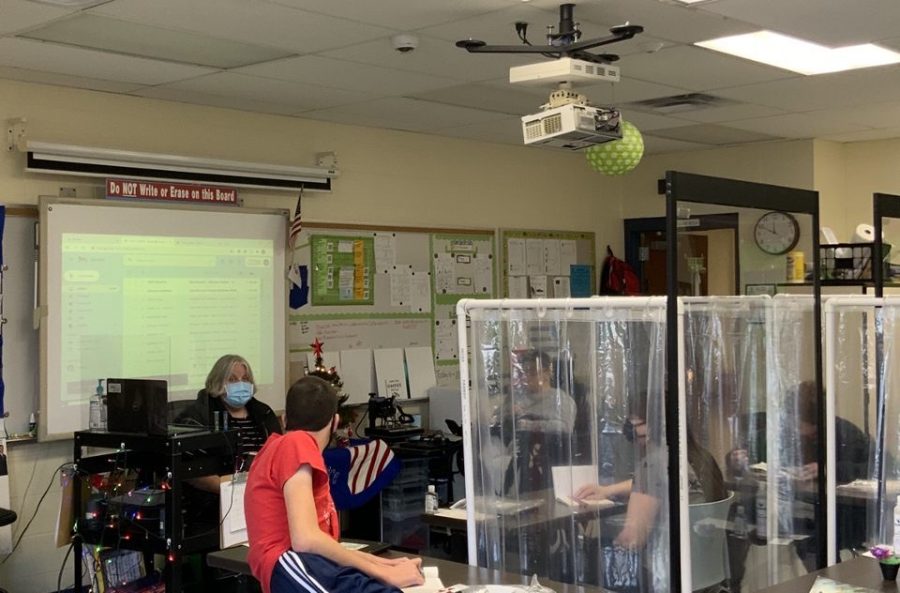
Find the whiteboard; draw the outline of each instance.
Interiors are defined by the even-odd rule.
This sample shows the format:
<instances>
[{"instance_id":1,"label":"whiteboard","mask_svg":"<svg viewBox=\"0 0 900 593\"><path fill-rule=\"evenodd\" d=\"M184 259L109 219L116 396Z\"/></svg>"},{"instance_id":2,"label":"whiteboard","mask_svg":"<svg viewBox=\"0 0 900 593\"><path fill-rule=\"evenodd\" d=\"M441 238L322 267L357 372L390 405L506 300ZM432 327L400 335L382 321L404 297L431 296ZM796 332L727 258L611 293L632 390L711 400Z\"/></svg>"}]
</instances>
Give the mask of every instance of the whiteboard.
<instances>
[{"instance_id":1,"label":"whiteboard","mask_svg":"<svg viewBox=\"0 0 900 593\"><path fill-rule=\"evenodd\" d=\"M40 438L65 438L74 431L88 428L88 402L100 378L117 377L166 379L170 400L195 398L214 362L223 354L241 354L251 363L257 389L256 397L277 409L282 407L286 390L286 264L288 211L252 209L232 206L214 207L42 198L39 205L41 228L40 279L41 403Z\"/></svg>"},{"instance_id":2,"label":"whiteboard","mask_svg":"<svg viewBox=\"0 0 900 593\"><path fill-rule=\"evenodd\" d=\"M23 206L7 206L3 243L4 262L8 269L3 274L3 315L7 320L2 329L4 343L3 352L3 377L5 384L6 429L10 436L26 434L30 414L38 411L39 393L39 339L33 321L35 298L35 227L39 213L35 207Z\"/></svg>"}]
</instances>

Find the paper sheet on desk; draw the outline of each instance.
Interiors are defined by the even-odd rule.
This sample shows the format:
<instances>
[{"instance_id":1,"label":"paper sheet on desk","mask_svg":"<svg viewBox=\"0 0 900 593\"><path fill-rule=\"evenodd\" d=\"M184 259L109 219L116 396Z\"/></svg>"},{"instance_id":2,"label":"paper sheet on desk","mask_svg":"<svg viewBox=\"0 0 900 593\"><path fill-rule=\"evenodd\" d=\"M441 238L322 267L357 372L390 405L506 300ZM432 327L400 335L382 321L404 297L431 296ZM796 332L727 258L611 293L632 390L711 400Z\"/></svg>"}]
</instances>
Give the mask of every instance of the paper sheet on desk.
<instances>
[{"instance_id":1,"label":"paper sheet on desk","mask_svg":"<svg viewBox=\"0 0 900 593\"><path fill-rule=\"evenodd\" d=\"M857 586L819 576L817 577L810 590L810 593L875 593L874 589Z\"/></svg>"},{"instance_id":2,"label":"paper sheet on desk","mask_svg":"<svg viewBox=\"0 0 900 593\"><path fill-rule=\"evenodd\" d=\"M578 466L554 466L551 468L554 493L555 497L560 500L572 499L575 492L585 485L597 484L599 474L597 466L593 465L580 465Z\"/></svg>"},{"instance_id":3,"label":"paper sheet on desk","mask_svg":"<svg viewBox=\"0 0 900 593\"><path fill-rule=\"evenodd\" d=\"M409 587L402 589L405 593L436 593L445 588L439 576L439 572L437 567L427 566L422 568L425 579L425 583L419 586Z\"/></svg>"}]
</instances>

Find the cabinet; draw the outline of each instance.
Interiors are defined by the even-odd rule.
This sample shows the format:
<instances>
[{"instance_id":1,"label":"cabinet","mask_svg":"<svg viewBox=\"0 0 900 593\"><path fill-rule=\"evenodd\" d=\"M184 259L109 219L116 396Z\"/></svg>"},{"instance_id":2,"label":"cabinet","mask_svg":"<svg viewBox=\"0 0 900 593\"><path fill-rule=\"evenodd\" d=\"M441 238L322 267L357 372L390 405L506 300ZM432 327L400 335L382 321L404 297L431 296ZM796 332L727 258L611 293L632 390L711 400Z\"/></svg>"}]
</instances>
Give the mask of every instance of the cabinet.
<instances>
[{"instance_id":1,"label":"cabinet","mask_svg":"<svg viewBox=\"0 0 900 593\"><path fill-rule=\"evenodd\" d=\"M192 509L189 521L185 519L183 500L185 480L199 476L233 473L237 438L236 431L213 431L186 429L159 436L99 431L79 431L74 434L74 450L73 507L76 518L73 542L75 558L75 593L82 593L82 546L89 545L143 551L148 571L152 569L155 555L163 556L165 565L161 570L168 593L182 593L183 587L181 563L185 555L219 549L218 509L209 509L212 521L202 521ZM104 473L107 477L108 485L97 488L97 482ZM134 480L114 482L125 473L135 476ZM83 491L85 478L93 485ZM87 501L82 499L84 491L89 493Z\"/></svg>"}]
</instances>

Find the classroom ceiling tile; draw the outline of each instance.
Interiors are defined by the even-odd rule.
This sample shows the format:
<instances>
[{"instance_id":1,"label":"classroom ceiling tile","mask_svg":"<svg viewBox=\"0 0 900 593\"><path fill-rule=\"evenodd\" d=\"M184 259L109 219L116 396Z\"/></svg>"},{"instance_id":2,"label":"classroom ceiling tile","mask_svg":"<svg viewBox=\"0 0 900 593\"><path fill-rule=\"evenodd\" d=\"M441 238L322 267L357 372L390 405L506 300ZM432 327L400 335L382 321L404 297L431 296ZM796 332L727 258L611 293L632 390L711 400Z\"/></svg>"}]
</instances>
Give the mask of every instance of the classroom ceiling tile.
<instances>
[{"instance_id":1,"label":"classroom ceiling tile","mask_svg":"<svg viewBox=\"0 0 900 593\"><path fill-rule=\"evenodd\" d=\"M419 44L415 51L404 53L395 50L389 37L382 38L321 53L321 57L330 58L405 71L415 72L473 82L502 78L507 86L509 68L545 59L504 54L470 54L456 47L451 41L418 34Z\"/></svg>"},{"instance_id":2,"label":"classroom ceiling tile","mask_svg":"<svg viewBox=\"0 0 900 593\"><path fill-rule=\"evenodd\" d=\"M758 28L750 23L728 18L721 15L700 11L695 8L652 0L609 0L602 2L580 4L577 9L579 18L606 23L611 26L627 22L643 26L646 34L652 37L682 43L693 43L697 41L728 35L750 32Z\"/></svg>"},{"instance_id":3,"label":"classroom ceiling tile","mask_svg":"<svg viewBox=\"0 0 900 593\"><path fill-rule=\"evenodd\" d=\"M137 83L129 83L76 76L11 67L0 66L0 79L7 79L44 84L95 90L105 92L126 93L140 88L144 85Z\"/></svg>"},{"instance_id":4,"label":"classroom ceiling tile","mask_svg":"<svg viewBox=\"0 0 900 593\"><path fill-rule=\"evenodd\" d=\"M400 97L391 97L368 102L307 112L302 115L309 118L376 127L425 132L502 119L509 119L507 115L448 105L442 105Z\"/></svg>"},{"instance_id":5,"label":"classroom ceiling tile","mask_svg":"<svg viewBox=\"0 0 900 593\"><path fill-rule=\"evenodd\" d=\"M837 107L862 105L872 102L879 102L882 97L900 96L900 66L885 66L881 67L812 76L803 76L782 80L725 88L715 89L714 94L740 101L760 104L790 111L807 111Z\"/></svg>"},{"instance_id":6,"label":"classroom ceiling tile","mask_svg":"<svg viewBox=\"0 0 900 593\"><path fill-rule=\"evenodd\" d=\"M407 31L447 22L469 18L510 6L510 0L455 0L451 2L419 2L412 8L407 0L379 0L375 2L360 2L356 0L269 0L274 3L298 9L380 26Z\"/></svg>"},{"instance_id":7,"label":"classroom ceiling tile","mask_svg":"<svg viewBox=\"0 0 900 593\"><path fill-rule=\"evenodd\" d=\"M223 72L178 82L166 86L171 89L224 97L231 97L247 101L258 100L273 104L293 105L292 113L370 100L377 96L373 93L367 93L273 79L256 77L230 72Z\"/></svg>"},{"instance_id":8,"label":"classroom ceiling tile","mask_svg":"<svg viewBox=\"0 0 900 593\"><path fill-rule=\"evenodd\" d=\"M622 109L621 114L622 118L636 126L641 131L647 131L670 128L688 125L690 122L673 117L658 115L639 111L632 109Z\"/></svg>"},{"instance_id":9,"label":"classroom ceiling tile","mask_svg":"<svg viewBox=\"0 0 900 593\"><path fill-rule=\"evenodd\" d=\"M520 21L529 23L528 38L534 44L543 43L546 25L556 25L559 19L557 11L540 8L529 3L519 2L508 8L473 17L441 24L421 29L419 33L453 42L464 39L478 39L491 44L516 45L521 43L516 32L515 23ZM468 53L464 50L457 48L460 53Z\"/></svg>"},{"instance_id":10,"label":"classroom ceiling tile","mask_svg":"<svg viewBox=\"0 0 900 593\"><path fill-rule=\"evenodd\" d=\"M856 131L861 128L857 125L841 119L825 119L817 117L813 114L798 113L751 119L729 122L728 126L759 133L788 138L815 138L827 135L832 135Z\"/></svg>"},{"instance_id":11,"label":"classroom ceiling tile","mask_svg":"<svg viewBox=\"0 0 900 593\"><path fill-rule=\"evenodd\" d=\"M321 51L388 35L393 31L388 29L292 8L267 2L238 0L132 0L116 0L89 10L93 14L99 14L162 27L208 35L213 31L217 37L234 39L253 44L265 45L292 50L298 53Z\"/></svg>"},{"instance_id":12,"label":"classroom ceiling tile","mask_svg":"<svg viewBox=\"0 0 900 593\"><path fill-rule=\"evenodd\" d=\"M436 134L481 141L515 145L519 146L523 144L521 122L520 118L511 118L473 124L438 130Z\"/></svg>"},{"instance_id":13,"label":"classroom ceiling tile","mask_svg":"<svg viewBox=\"0 0 900 593\"><path fill-rule=\"evenodd\" d=\"M31 0L4 0L0 5L0 35L15 33L45 24L50 21L72 14L76 9L60 7L37 3Z\"/></svg>"},{"instance_id":14,"label":"classroom ceiling tile","mask_svg":"<svg viewBox=\"0 0 900 593\"><path fill-rule=\"evenodd\" d=\"M20 34L21 37L107 51L122 54L218 68L231 68L286 57L294 54L283 50L197 34L185 35L183 32L91 14L81 14L74 17L55 21L46 26Z\"/></svg>"},{"instance_id":15,"label":"classroom ceiling tile","mask_svg":"<svg viewBox=\"0 0 900 593\"><path fill-rule=\"evenodd\" d=\"M633 78L623 75L618 83L603 83L578 88L577 90L585 94L593 104L619 106L624 103L685 93L686 89Z\"/></svg>"},{"instance_id":16,"label":"classroom ceiling tile","mask_svg":"<svg viewBox=\"0 0 900 593\"><path fill-rule=\"evenodd\" d=\"M288 103L278 103L257 98L252 98L230 95L229 96L204 93L165 86L141 88L131 94L148 98L185 103L264 113L287 115L294 115L297 111L297 105Z\"/></svg>"},{"instance_id":17,"label":"classroom ceiling tile","mask_svg":"<svg viewBox=\"0 0 900 593\"><path fill-rule=\"evenodd\" d=\"M676 140L644 134L643 137L645 154L655 154L694 150L699 150L715 148L715 146L711 145Z\"/></svg>"},{"instance_id":18,"label":"classroom ceiling tile","mask_svg":"<svg viewBox=\"0 0 900 593\"><path fill-rule=\"evenodd\" d=\"M619 63L623 77L632 77L661 84L698 91L756 83L800 76L794 73L729 56L701 48L690 46L675 46L652 54L642 53L623 57Z\"/></svg>"},{"instance_id":19,"label":"classroom ceiling tile","mask_svg":"<svg viewBox=\"0 0 900 593\"><path fill-rule=\"evenodd\" d=\"M697 7L702 11L754 23L762 29L768 29L832 47L839 47L896 37L897 25L900 21L900 4L895 0L817 0L813 3L807 2L786 2L782 0L719 0Z\"/></svg>"},{"instance_id":20,"label":"classroom ceiling tile","mask_svg":"<svg viewBox=\"0 0 900 593\"><path fill-rule=\"evenodd\" d=\"M49 43L15 38L0 38L0 65L61 74L80 77L136 83L147 85L165 83L210 73L213 69L135 57L125 56Z\"/></svg>"},{"instance_id":21,"label":"classroom ceiling tile","mask_svg":"<svg viewBox=\"0 0 900 593\"><path fill-rule=\"evenodd\" d=\"M519 116L537 112L538 106L533 95L519 91L512 87L502 88L480 84L468 84L410 95L411 98L443 104L454 105Z\"/></svg>"},{"instance_id":22,"label":"classroom ceiling tile","mask_svg":"<svg viewBox=\"0 0 900 593\"><path fill-rule=\"evenodd\" d=\"M308 55L234 69L233 72L255 76L301 83L312 81L319 85L384 95L402 95L455 85L460 82L453 79L414 72L402 71L388 68Z\"/></svg>"},{"instance_id":23,"label":"classroom ceiling tile","mask_svg":"<svg viewBox=\"0 0 900 593\"><path fill-rule=\"evenodd\" d=\"M782 110L768 106L745 103L739 103L717 107L706 107L682 112L678 112L678 117L683 119L697 122L712 123L718 123L750 118L761 117L783 114Z\"/></svg>"},{"instance_id":24,"label":"classroom ceiling tile","mask_svg":"<svg viewBox=\"0 0 900 593\"><path fill-rule=\"evenodd\" d=\"M778 136L714 124L695 124L667 129L657 129L652 132L654 136L676 140L696 143L718 145L729 145L770 140L781 139Z\"/></svg>"},{"instance_id":25,"label":"classroom ceiling tile","mask_svg":"<svg viewBox=\"0 0 900 593\"><path fill-rule=\"evenodd\" d=\"M823 139L839 142L849 142L870 141L892 139L900 137L900 126L888 128L865 130L851 132L839 134L831 134L820 137Z\"/></svg>"}]
</instances>

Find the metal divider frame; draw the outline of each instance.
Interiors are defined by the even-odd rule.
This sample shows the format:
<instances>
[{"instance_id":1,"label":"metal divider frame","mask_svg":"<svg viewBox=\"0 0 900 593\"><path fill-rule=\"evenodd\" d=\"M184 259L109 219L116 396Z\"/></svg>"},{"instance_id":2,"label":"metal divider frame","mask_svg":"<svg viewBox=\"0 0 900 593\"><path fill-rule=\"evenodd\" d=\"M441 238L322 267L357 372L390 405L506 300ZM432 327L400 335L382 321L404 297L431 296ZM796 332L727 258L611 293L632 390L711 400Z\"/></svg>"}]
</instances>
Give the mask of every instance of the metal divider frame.
<instances>
[{"instance_id":1,"label":"metal divider frame","mask_svg":"<svg viewBox=\"0 0 900 593\"><path fill-rule=\"evenodd\" d=\"M670 369L678 369L682 348L679 342L678 323L677 266L678 262L677 243L677 214L679 201L720 206L772 210L812 215L812 242L814 314L816 320L821 320L821 302L818 192L814 191L667 170L665 179L667 263L667 342L666 347L667 385L669 393L682 393L683 380ZM679 470L680 448L679 444L680 410L668 404L665 412L670 474ZM818 406L817 423L821 435L826 422L822 386L822 334L821 323L817 321L815 325L814 351ZM670 513L670 533L679 533L681 545L670 545L670 564L685 573L681 551L690 547L688 528L680 524L681 513ZM825 475L826 459L825 446L817 450L818 475L818 498L823 501L827 496ZM824 568L826 560L826 538L823 530L817 530L816 554L818 567ZM678 480L670 480L669 485L669 508L678 508L683 494ZM672 583L672 593L687 593L690 579L683 576ZM816 521L820 526L827 523L827 510L823 504L816 507Z\"/></svg>"}]
</instances>

